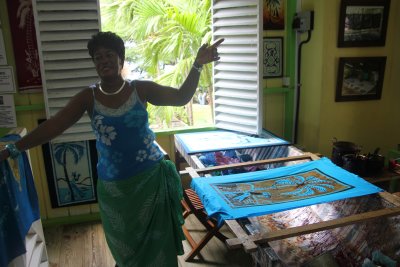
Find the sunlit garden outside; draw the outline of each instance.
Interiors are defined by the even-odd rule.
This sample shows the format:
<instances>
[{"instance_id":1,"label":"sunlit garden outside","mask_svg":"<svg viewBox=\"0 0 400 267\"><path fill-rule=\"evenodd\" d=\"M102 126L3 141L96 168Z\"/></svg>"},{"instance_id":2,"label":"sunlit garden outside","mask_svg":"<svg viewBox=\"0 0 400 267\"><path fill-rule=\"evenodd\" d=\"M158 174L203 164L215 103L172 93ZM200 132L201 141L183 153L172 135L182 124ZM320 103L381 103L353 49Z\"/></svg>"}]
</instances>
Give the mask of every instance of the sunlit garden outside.
<instances>
[{"instance_id":1,"label":"sunlit garden outside","mask_svg":"<svg viewBox=\"0 0 400 267\"><path fill-rule=\"evenodd\" d=\"M198 50L202 44L211 42L211 0L100 0L101 10L102 31L111 31L117 33L125 41L126 49L126 56L123 74L126 79L145 79L152 80L160 84L179 88L189 73ZM210 63L203 68L200 78L199 86L192 100L185 107L161 107L148 104L148 108L150 124L154 130L163 129L210 126L212 122L212 67Z\"/></svg>"}]
</instances>

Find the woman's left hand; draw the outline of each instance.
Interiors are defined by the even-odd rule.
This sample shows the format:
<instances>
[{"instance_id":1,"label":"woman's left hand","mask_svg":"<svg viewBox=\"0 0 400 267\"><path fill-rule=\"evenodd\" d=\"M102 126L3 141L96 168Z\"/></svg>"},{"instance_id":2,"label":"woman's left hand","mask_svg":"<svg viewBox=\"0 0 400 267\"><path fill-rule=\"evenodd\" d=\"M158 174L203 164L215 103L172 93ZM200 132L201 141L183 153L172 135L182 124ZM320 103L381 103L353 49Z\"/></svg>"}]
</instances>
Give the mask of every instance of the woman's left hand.
<instances>
[{"instance_id":1,"label":"woman's left hand","mask_svg":"<svg viewBox=\"0 0 400 267\"><path fill-rule=\"evenodd\" d=\"M203 44L199 49L195 60L198 64L203 65L220 59L218 52L218 46L225 40L223 39L219 39L213 44L209 46L208 44Z\"/></svg>"}]
</instances>

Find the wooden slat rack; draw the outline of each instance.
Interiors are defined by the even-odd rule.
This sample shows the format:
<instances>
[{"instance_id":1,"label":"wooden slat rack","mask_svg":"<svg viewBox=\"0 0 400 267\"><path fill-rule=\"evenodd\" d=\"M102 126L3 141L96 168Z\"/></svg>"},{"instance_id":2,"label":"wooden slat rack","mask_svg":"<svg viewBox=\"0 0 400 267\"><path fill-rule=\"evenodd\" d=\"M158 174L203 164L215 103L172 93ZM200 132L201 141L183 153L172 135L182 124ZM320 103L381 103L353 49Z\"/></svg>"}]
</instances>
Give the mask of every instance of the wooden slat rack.
<instances>
[{"instance_id":1,"label":"wooden slat rack","mask_svg":"<svg viewBox=\"0 0 400 267\"><path fill-rule=\"evenodd\" d=\"M347 216L346 217L324 221L312 224L289 228L267 233L260 233L252 235L247 233L239 223L235 220L226 220L225 223L236 237L232 238L226 240L226 245L232 249L242 248L249 253L255 252L260 244L266 243L273 241L331 229L364 222L380 218L400 215L400 197L386 192L378 193L379 197L394 205L393 207L380 209ZM180 172L181 176L188 175L192 179L201 177L215 171L219 171L248 166L262 165L271 163L308 160L316 160L320 158L319 155L311 153L305 153L304 155L255 161L228 165L196 169L189 167L185 170Z\"/></svg>"}]
</instances>

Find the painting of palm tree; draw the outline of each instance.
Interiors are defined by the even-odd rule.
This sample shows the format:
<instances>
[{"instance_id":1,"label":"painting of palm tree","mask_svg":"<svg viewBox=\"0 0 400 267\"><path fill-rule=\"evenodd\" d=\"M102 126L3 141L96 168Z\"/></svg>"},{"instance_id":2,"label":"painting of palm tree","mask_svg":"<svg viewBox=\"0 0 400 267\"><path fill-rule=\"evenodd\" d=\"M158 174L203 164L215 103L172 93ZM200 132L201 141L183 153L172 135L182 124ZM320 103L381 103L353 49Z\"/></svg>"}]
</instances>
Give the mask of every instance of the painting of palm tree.
<instances>
[{"instance_id":1,"label":"painting of palm tree","mask_svg":"<svg viewBox=\"0 0 400 267\"><path fill-rule=\"evenodd\" d=\"M344 191L352 188L352 186L346 184L315 169L310 171L282 177L251 182L216 184L212 186L224 199L230 206L235 208L242 207L279 204L289 202L327 195Z\"/></svg>"},{"instance_id":2,"label":"painting of palm tree","mask_svg":"<svg viewBox=\"0 0 400 267\"><path fill-rule=\"evenodd\" d=\"M94 180L96 172L92 170L95 165L96 159L91 156L93 151L89 143L91 141L82 141L78 142L73 142L49 144L44 145L43 148L44 158L46 166L46 172L49 184L49 188L53 207L81 204L85 204L96 201L95 186Z\"/></svg>"},{"instance_id":3,"label":"painting of palm tree","mask_svg":"<svg viewBox=\"0 0 400 267\"><path fill-rule=\"evenodd\" d=\"M266 30L283 30L284 28L284 0L264 0L263 13L263 29Z\"/></svg>"}]
</instances>

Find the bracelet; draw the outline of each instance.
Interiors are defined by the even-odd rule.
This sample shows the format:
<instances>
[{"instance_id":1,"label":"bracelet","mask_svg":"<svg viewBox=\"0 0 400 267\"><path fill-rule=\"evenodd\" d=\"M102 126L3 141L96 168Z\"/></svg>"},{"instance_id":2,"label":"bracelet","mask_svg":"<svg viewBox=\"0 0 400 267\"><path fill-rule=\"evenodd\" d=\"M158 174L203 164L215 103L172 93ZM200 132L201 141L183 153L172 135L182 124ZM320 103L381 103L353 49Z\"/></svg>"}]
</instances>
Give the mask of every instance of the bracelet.
<instances>
[{"instance_id":1,"label":"bracelet","mask_svg":"<svg viewBox=\"0 0 400 267\"><path fill-rule=\"evenodd\" d=\"M192 67L198 71L200 74L203 68L203 65L200 64L195 60Z\"/></svg>"},{"instance_id":2,"label":"bracelet","mask_svg":"<svg viewBox=\"0 0 400 267\"><path fill-rule=\"evenodd\" d=\"M21 151L14 145L16 144L7 144L5 147L5 148L9 153L10 158L15 159L21 154Z\"/></svg>"}]
</instances>

